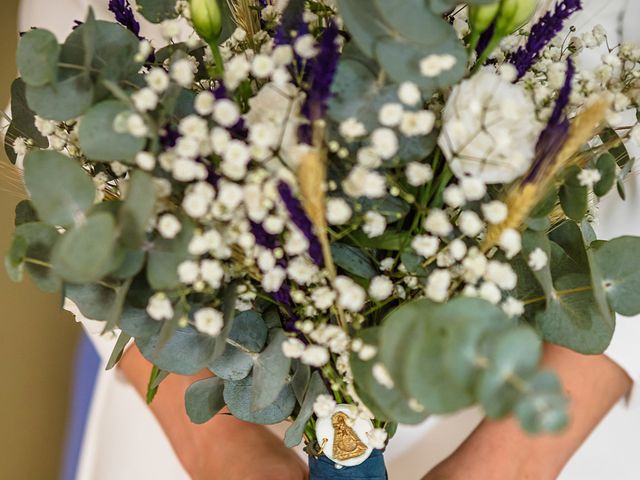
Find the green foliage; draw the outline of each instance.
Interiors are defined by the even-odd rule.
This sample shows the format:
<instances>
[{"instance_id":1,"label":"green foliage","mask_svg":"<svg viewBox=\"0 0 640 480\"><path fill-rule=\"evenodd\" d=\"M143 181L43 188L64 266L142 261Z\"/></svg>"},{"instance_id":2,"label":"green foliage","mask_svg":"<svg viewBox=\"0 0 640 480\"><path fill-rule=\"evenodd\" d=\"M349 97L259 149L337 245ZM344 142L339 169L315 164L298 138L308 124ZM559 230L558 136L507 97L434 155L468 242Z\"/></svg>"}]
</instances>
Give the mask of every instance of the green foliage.
<instances>
[{"instance_id":1,"label":"green foliage","mask_svg":"<svg viewBox=\"0 0 640 480\"><path fill-rule=\"evenodd\" d=\"M116 227L113 217L107 213L98 213L89 217L84 221L64 234L54 248L52 255L52 262L55 273L66 281L79 284L94 282L103 278L113 267L112 261L116 239Z\"/></svg>"},{"instance_id":2,"label":"green foliage","mask_svg":"<svg viewBox=\"0 0 640 480\"><path fill-rule=\"evenodd\" d=\"M176 4L176 0L138 0L139 12L148 20L153 23L160 23L165 20L175 18L177 17Z\"/></svg>"},{"instance_id":3,"label":"green foliage","mask_svg":"<svg viewBox=\"0 0 640 480\"><path fill-rule=\"evenodd\" d=\"M14 140L19 137L30 139L34 146L40 148L47 148L49 144L47 138L42 135L35 126L35 114L28 105L26 97L26 86L23 80L19 78L12 83L11 90L11 122L4 138L5 152L12 163L15 163L17 157L13 147Z\"/></svg>"},{"instance_id":4,"label":"green foliage","mask_svg":"<svg viewBox=\"0 0 640 480\"><path fill-rule=\"evenodd\" d=\"M262 424L274 424L279 423L285 420L290 416L294 409L296 404L296 400L291 387L289 384L284 386L273 403L265 408L260 410L254 411L252 408L255 391L253 387L253 376L248 376L247 378L237 381L225 381L224 390L224 400L230 411L235 417L241 420L253 423Z\"/></svg>"},{"instance_id":5,"label":"green foliage","mask_svg":"<svg viewBox=\"0 0 640 480\"><path fill-rule=\"evenodd\" d=\"M162 323L154 320L150 318L145 310L136 308L129 306L125 306L121 315L119 326L123 332L134 338L147 338L159 333Z\"/></svg>"},{"instance_id":6,"label":"green foliage","mask_svg":"<svg viewBox=\"0 0 640 480\"><path fill-rule=\"evenodd\" d=\"M609 153L605 153L598 158L596 162L596 167L602 178L594 185L593 190L597 196L602 197L608 193L616 182L617 170L617 165L614 157Z\"/></svg>"},{"instance_id":7,"label":"green foliage","mask_svg":"<svg viewBox=\"0 0 640 480\"><path fill-rule=\"evenodd\" d=\"M95 283L91 284L78 285L70 284L66 284L64 292L67 298L74 302L83 316L90 319L100 321L106 321L109 317L116 299L116 293L114 289L98 284Z\"/></svg>"},{"instance_id":8,"label":"green foliage","mask_svg":"<svg viewBox=\"0 0 640 480\"><path fill-rule=\"evenodd\" d=\"M266 324L258 312L251 311L245 311L236 316L232 322L227 322L231 326L222 355L213 358L209 365L209 369L218 376L226 380L240 380L247 377L253 368L259 352L263 349L267 339L268 332Z\"/></svg>"},{"instance_id":9,"label":"green foliage","mask_svg":"<svg viewBox=\"0 0 640 480\"><path fill-rule=\"evenodd\" d=\"M60 75L56 84L48 84L38 87L26 86L26 96L29 107L41 117L47 119L59 121L68 121L81 115L93 104L94 88L89 75L83 73L79 74L71 74Z\"/></svg>"},{"instance_id":10,"label":"green foliage","mask_svg":"<svg viewBox=\"0 0 640 480\"><path fill-rule=\"evenodd\" d=\"M187 390L185 394L185 402L187 414L192 422L196 424L203 424L212 418L223 408L225 404L223 396L224 384L220 378L212 377L194 382Z\"/></svg>"},{"instance_id":11,"label":"green foliage","mask_svg":"<svg viewBox=\"0 0 640 480\"><path fill-rule=\"evenodd\" d=\"M376 275L377 272L366 253L360 249L354 247L343 243L331 243L331 251L335 264L341 268L352 274L365 279L369 279Z\"/></svg>"},{"instance_id":12,"label":"green foliage","mask_svg":"<svg viewBox=\"0 0 640 480\"><path fill-rule=\"evenodd\" d=\"M205 368L213 350L215 338L201 334L191 327L179 329L162 345L161 341L163 336L163 331L145 338L136 338L136 344L145 358L163 370L182 375L192 375Z\"/></svg>"},{"instance_id":13,"label":"green foliage","mask_svg":"<svg viewBox=\"0 0 640 480\"><path fill-rule=\"evenodd\" d=\"M85 173L77 162L59 153L52 151L34 151L27 155L25 162L24 178L26 187L30 195L32 203L40 218L45 222L55 226L69 226L83 218L85 213L93 204L96 194L96 190L90 177Z\"/></svg>"},{"instance_id":14,"label":"green foliage","mask_svg":"<svg viewBox=\"0 0 640 480\"><path fill-rule=\"evenodd\" d=\"M541 386L536 378L540 352L540 339L530 327L513 325L500 308L480 299L459 297L444 304L437 304L425 299L410 301L393 311L385 318L379 337L379 356L377 360L386 366L396 384L395 388L386 392L359 380L367 378L361 361L352 356L352 366L358 386L365 392L367 399L375 399L375 405L389 415L390 419L405 423L407 419L401 418L398 411L389 409L388 398L395 394L408 403L410 398L424 407L425 412L444 413L455 411L474 402L480 402L490 416L501 417L521 406L523 426L535 431L545 428L558 429L562 424L549 418L564 418L566 405L556 399L563 398L560 387L550 388L547 381ZM528 407L533 398L540 402L539 409L534 411ZM393 406L402 404L397 399Z\"/></svg>"},{"instance_id":15,"label":"green foliage","mask_svg":"<svg viewBox=\"0 0 640 480\"><path fill-rule=\"evenodd\" d=\"M5 268L12 281L16 282L20 282L23 277L24 264L23 263L29 246L27 240L23 237L14 235L8 252L5 258Z\"/></svg>"},{"instance_id":16,"label":"green foliage","mask_svg":"<svg viewBox=\"0 0 640 480\"><path fill-rule=\"evenodd\" d=\"M359 230L349 235L349 237L358 248L369 248L381 250L385 250L398 251L403 250L406 246L410 244L410 236L409 232L403 231L398 232L392 231L388 231L381 235L371 238L366 235L363 231Z\"/></svg>"},{"instance_id":17,"label":"green foliage","mask_svg":"<svg viewBox=\"0 0 640 480\"><path fill-rule=\"evenodd\" d=\"M15 212L15 219L14 223L16 227L17 227L23 224L40 221L39 220L32 204L29 200L22 200L16 205Z\"/></svg>"},{"instance_id":18,"label":"green foliage","mask_svg":"<svg viewBox=\"0 0 640 480\"><path fill-rule=\"evenodd\" d=\"M559 196L563 210L568 217L577 222L581 221L587 211L587 199L588 191L587 187L581 186L577 177L581 170L578 166L569 167L564 183L560 189Z\"/></svg>"},{"instance_id":19,"label":"green foliage","mask_svg":"<svg viewBox=\"0 0 640 480\"><path fill-rule=\"evenodd\" d=\"M300 444L302 441L306 424L313 414L313 405L318 396L324 394L328 394L326 387L322 378L318 371L315 371L311 377L308 389L301 404L300 410L297 415L295 420L286 431L284 440L286 448L292 448Z\"/></svg>"},{"instance_id":20,"label":"green foliage","mask_svg":"<svg viewBox=\"0 0 640 480\"><path fill-rule=\"evenodd\" d=\"M451 25L446 21L423 0L337 0L337 6L353 39L364 54L377 60L391 78L397 82L414 81L428 96L437 89L453 84L463 76L467 61L466 52ZM420 61L430 54L450 54L456 59L456 64L449 70L433 78L422 76L420 69Z\"/></svg>"},{"instance_id":21,"label":"green foliage","mask_svg":"<svg viewBox=\"0 0 640 480\"><path fill-rule=\"evenodd\" d=\"M127 195L119 212L119 222L122 230L120 236L122 244L129 248L135 249L139 247L144 243L149 222L153 214L156 201L156 190L151 176L144 172L137 170L132 173L128 184Z\"/></svg>"},{"instance_id":22,"label":"green foliage","mask_svg":"<svg viewBox=\"0 0 640 480\"><path fill-rule=\"evenodd\" d=\"M289 374L291 363L291 359L285 356L282 349L282 345L287 338L282 329L276 329L271 334L269 343L263 352L257 356L253 370L253 382L254 392L251 407L252 411L258 411L266 408L273 403L278 396L281 390L290 383Z\"/></svg>"},{"instance_id":23,"label":"green foliage","mask_svg":"<svg viewBox=\"0 0 640 480\"><path fill-rule=\"evenodd\" d=\"M364 361L358 357L357 353L352 353L350 359L356 385L358 390L368 407L376 414L376 418L392 420L408 424L417 424L423 421L428 413L422 409L415 409L409 404L410 399L405 396L399 389L386 387L380 384L373 375L373 367L379 360L379 353L369 360ZM360 335L365 344L377 345L383 337L378 326L362 331Z\"/></svg>"},{"instance_id":24,"label":"green foliage","mask_svg":"<svg viewBox=\"0 0 640 480\"><path fill-rule=\"evenodd\" d=\"M18 241L18 245L12 244L11 250L5 264L13 278L18 278L22 269L26 270L37 287L46 292L55 292L59 290L62 284L59 278L55 275L50 267L51 250L60 236L55 228L40 222L23 224L17 227L14 236L14 242L19 238L24 239ZM27 243L26 251L23 251L22 240ZM22 267L19 261L25 262Z\"/></svg>"},{"instance_id":25,"label":"green foliage","mask_svg":"<svg viewBox=\"0 0 640 480\"><path fill-rule=\"evenodd\" d=\"M132 163L135 156L145 145L147 139L135 137L127 133L122 133L114 131L114 122L118 116L132 113L128 106L118 100L107 100L92 107L83 117L79 131L80 148L88 159L95 161L119 161L127 163Z\"/></svg>"},{"instance_id":26,"label":"green foliage","mask_svg":"<svg viewBox=\"0 0 640 480\"><path fill-rule=\"evenodd\" d=\"M55 82L58 68L58 60L60 52L60 47L54 34L47 30L41 29L33 29L23 34L19 41L16 55L16 59L18 70L24 82L29 85L34 87L38 87Z\"/></svg>"},{"instance_id":27,"label":"green foliage","mask_svg":"<svg viewBox=\"0 0 640 480\"><path fill-rule=\"evenodd\" d=\"M604 290L606 297L614 310L619 313L626 316L632 316L640 313L640 272L640 258L638 254L640 247L640 237L623 236L610 241L597 244L592 247L595 268L597 272L599 284Z\"/></svg>"},{"instance_id":28,"label":"green foliage","mask_svg":"<svg viewBox=\"0 0 640 480\"><path fill-rule=\"evenodd\" d=\"M187 218L181 218L182 228L178 235L173 239L170 240L157 237L153 243L153 247L149 252L147 266L147 279L151 287L155 290L170 290L179 286L180 282L177 272L177 268L182 262L191 258L191 256L188 252L188 246L193 235L194 226Z\"/></svg>"},{"instance_id":29,"label":"green foliage","mask_svg":"<svg viewBox=\"0 0 640 480\"><path fill-rule=\"evenodd\" d=\"M124 332L120 332L118 338L106 365L105 370L109 370L116 366L122 357L125 349L132 337Z\"/></svg>"}]
</instances>

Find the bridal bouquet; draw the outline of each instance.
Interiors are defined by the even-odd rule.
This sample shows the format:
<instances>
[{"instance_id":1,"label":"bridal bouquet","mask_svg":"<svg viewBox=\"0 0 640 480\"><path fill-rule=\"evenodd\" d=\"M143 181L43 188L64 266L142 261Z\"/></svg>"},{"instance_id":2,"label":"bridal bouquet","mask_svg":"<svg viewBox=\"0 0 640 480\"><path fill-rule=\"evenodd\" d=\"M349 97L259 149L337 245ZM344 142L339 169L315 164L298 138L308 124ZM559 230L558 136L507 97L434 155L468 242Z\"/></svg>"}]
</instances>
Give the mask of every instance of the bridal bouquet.
<instances>
[{"instance_id":1,"label":"bridal bouquet","mask_svg":"<svg viewBox=\"0 0 640 480\"><path fill-rule=\"evenodd\" d=\"M208 368L213 376L194 383L186 393L186 409L193 422L204 423L224 409L242 420L266 425L292 420L284 441L291 447L305 441L313 478L386 478L382 452L399 424L417 424L429 416L480 404L491 418L514 414L532 433L562 429L567 421L565 397L554 373L538 369L543 339L588 355L603 352L612 338L616 315L640 314L640 238L627 237L601 242L592 229L598 199L615 187L624 198L624 179L633 166L623 142L640 138L640 127L622 114L640 103L640 48L610 45L601 27L577 37L567 19L581 7L580 0L562 0L540 13L534 0L395 0L138 0L136 13L127 0L110 0L114 21L97 20L91 10L61 45L49 31L36 28L22 34L16 58L21 76L12 87L12 120L5 142L9 157L24 164L24 181L30 198L17 205L15 235L5 263L10 276L18 281L26 270L42 290L59 291L88 318L104 321L104 330L120 332L108 368L114 367L131 338L154 367L149 383L148 402L169 373L188 375ZM143 37L138 15L162 26L163 47ZM585 48L601 52L602 62L593 71L580 67L578 56Z\"/></svg>"}]
</instances>

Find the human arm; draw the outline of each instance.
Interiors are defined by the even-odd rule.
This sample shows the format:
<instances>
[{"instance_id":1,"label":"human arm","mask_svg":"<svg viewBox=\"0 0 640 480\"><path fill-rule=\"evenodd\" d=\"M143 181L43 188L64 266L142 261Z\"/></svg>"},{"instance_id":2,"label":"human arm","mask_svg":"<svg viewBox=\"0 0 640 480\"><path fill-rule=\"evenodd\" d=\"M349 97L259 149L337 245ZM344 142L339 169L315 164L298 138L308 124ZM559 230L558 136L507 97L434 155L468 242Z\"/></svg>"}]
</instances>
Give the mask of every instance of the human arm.
<instances>
[{"instance_id":1,"label":"human arm","mask_svg":"<svg viewBox=\"0 0 640 480\"><path fill-rule=\"evenodd\" d=\"M569 410L570 422L566 430L557 435L530 436L522 430L515 419L496 420L485 419L462 445L450 456L425 476L423 480L453 480L473 478L480 480L549 480L557 478L563 467L606 414L631 387L631 380L624 370L605 355L585 356L555 345L544 345L543 366L557 372L569 398Z\"/></svg>"},{"instance_id":2,"label":"human arm","mask_svg":"<svg viewBox=\"0 0 640 480\"><path fill-rule=\"evenodd\" d=\"M281 440L265 427L244 422L222 412L204 425L195 425L189 420L184 407L184 394L189 385L195 381L211 375L205 371L193 376L170 375L162 383L155 398L149 407L162 427L179 459L193 480L302 480L307 478L307 468L294 451L286 448ZM119 368L141 396L145 396L152 366L133 344L125 353L119 364Z\"/></svg>"}]
</instances>

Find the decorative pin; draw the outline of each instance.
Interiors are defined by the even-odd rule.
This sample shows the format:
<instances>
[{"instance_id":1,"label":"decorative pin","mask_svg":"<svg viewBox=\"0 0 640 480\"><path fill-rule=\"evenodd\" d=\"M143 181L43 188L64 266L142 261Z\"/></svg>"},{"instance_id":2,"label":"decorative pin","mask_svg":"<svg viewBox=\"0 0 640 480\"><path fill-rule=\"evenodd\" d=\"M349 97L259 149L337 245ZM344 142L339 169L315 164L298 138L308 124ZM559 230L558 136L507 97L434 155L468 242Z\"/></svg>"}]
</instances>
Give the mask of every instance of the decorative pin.
<instances>
[{"instance_id":1,"label":"decorative pin","mask_svg":"<svg viewBox=\"0 0 640 480\"><path fill-rule=\"evenodd\" d=\"M319 418L316 423L316 433L318 442L323 448L323 454L338 465L345 466L355 466L364 462L370 455L373 450L368 441L368 435L374 428L372 422L366 418L358 417L353 406L342 404L336 406L333 412L330 416Z\"/></svg>"}]
</instances>

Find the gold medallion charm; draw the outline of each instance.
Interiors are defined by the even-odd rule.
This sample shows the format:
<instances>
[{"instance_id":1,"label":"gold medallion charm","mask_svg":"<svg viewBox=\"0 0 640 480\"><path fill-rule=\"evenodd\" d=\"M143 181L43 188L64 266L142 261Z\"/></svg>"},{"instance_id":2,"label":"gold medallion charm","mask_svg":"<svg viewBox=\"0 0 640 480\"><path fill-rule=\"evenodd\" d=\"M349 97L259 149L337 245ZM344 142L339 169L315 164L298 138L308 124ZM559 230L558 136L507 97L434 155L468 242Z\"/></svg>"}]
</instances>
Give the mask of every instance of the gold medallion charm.
<instances>
[{"instance_id":1,"label":"gold medallion charm","mask_svg":"<svg viewBox=\"0 0 640 480\"><path fill-rule=\"evenodd\" d=\"M337 460L346 460L361 456L366 452L367 447L360 439L353 429L347 424L348 416L342 412L336 412L332 417L332 425L334 429L333 454L333 458Z\"/></svg>"},{"instance_id":2,"label":"gold medallion charm","mask_svg":"<svg viewBox=\"0 0 640 480\"><path fill-rule=\"evenodd\" d=\"M316 425L316 437L324 455L339 466L350 467L359 465L368 459L374 448L369 444L368 435L374 428L372 421L358 414L357 409L352 405L338 404L330 414L317 418Z\"/></svg>"}]
</instances>

